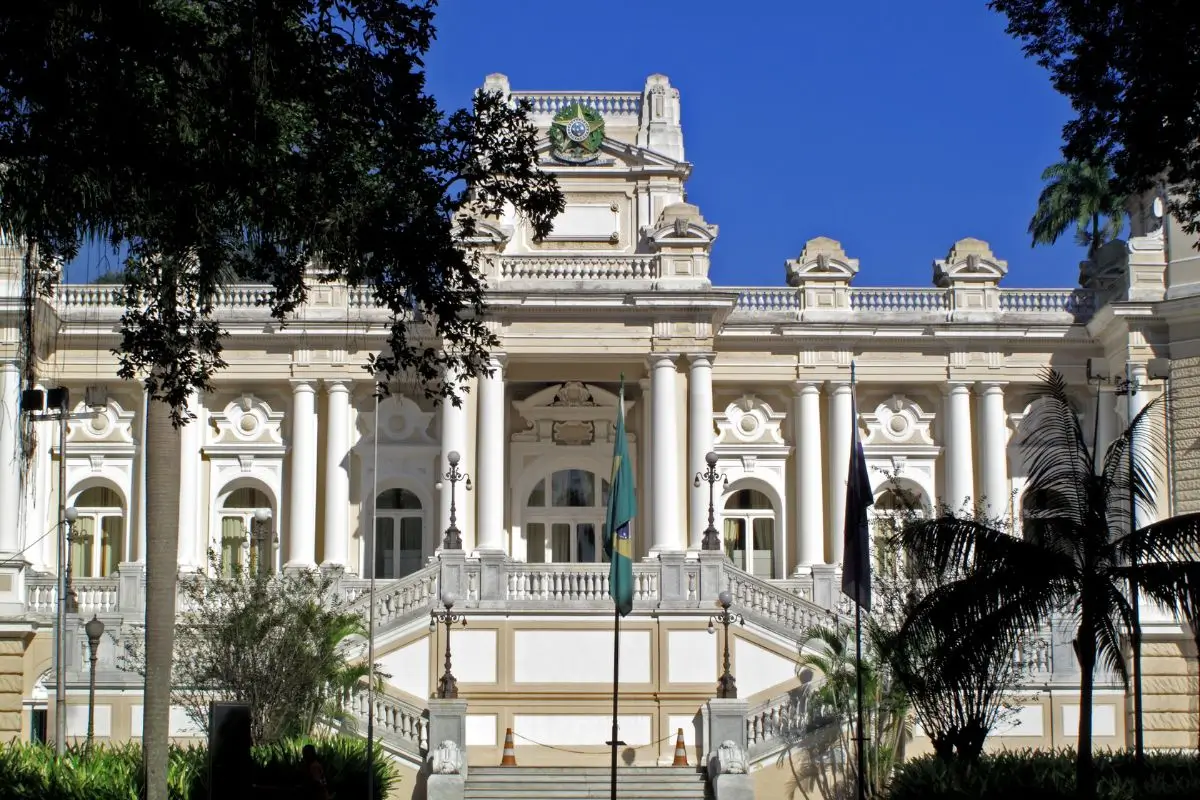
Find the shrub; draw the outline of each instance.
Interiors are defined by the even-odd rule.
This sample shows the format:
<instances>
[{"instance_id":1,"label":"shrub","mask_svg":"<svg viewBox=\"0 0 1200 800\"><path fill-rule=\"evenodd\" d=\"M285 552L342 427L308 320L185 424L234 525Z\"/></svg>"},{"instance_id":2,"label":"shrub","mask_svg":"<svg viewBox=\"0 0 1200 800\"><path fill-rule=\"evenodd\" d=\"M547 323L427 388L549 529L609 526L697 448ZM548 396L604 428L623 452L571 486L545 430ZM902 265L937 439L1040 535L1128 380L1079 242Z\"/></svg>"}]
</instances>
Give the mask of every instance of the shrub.
<instances>
[{"instance_id":1,"label":"shrub","mask_svg":"<svg viewBox=\"0 0 1200 800\"><path fill-rule=\"evenodd\" d=\"M1048 751L1023 750L986 754L974 765L949 762L929 756L912 759L899 767L889 787L888 800L1050 800L1062 800L1075 797L1075 756L1072 750ZM1193 753L1151 753L1146 756L1147 774L1139 787L1133 752L1122 751L1096 755L1097 800L1194 800L1200 796L1200 759Z\"/></svg>"},{"instance_id":2,"label":"shrub","mask_svg":"<svg viewBox=\"0 0 1200 800\"><path fill-rule=\"evenodd\" d=\"M52 746L14 743L0 746L0 785L4 800L138 800L142 793L141 747L136 744L94 747L91 751L81 745L71 746L61 762L56 761ZM325 769L328 786L334 797L366 797L366 742L356 739L336 737L312 740ZM254 748L252 755L256 773L252 782L267 789L255 793L259 798L294 798L300 777L299 767L302 747L308 740L297 739ZM171 748L168 782L171 800L208 800L208 753L203 745ZM377 750L375 765L375 798L385 798L398 776L392 763Z\"/></svg>"}]
</instances>

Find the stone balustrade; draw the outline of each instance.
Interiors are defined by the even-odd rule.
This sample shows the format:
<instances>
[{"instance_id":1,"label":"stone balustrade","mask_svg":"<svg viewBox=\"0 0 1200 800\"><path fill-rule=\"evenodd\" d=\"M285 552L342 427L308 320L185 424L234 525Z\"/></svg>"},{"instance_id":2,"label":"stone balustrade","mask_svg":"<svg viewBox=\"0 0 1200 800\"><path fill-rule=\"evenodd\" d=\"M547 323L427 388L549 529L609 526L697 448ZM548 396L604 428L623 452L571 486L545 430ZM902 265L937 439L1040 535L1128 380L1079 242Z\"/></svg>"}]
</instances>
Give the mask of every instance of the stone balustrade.
<instances>
[{"instance_id":1,"label":"stone balustrade","mask_svg":"<svg viewBox=\"0 0 1200 800\"><path fill-rule=\"evenodd\" d=\"M427 710L400 698L378 691L369 699L366 691L362 690L351 697L346 705L356 723L359 736L365 734L368 717L373 717L374 731L385 747L390 745L411 756L415 756L419 762L427 752L429 745L429 726Z\"/></svg>"},{"instance_id":2,"label":"stone balustrade","mask_svg":"<svg viewBox=\"0 0 1200 800\"><path fill-rule=\"evenodd\" d=\"M955 291L939 288L909 287L848 287L846 293L850 312L874 314L925 314L938 315L950 321L960 312L988 311L1007 314L1040 314L1065 316L1076 322L1084 322L1095 312L1096 293L1089 289L995 289L996 308L976 307L958 308ZM739 294L732 321L760 317L800 320L807 310L802 289L775 287L730 287ZM813 311L822 312L828 309L815 307Z\"/></svg>"},{"instance_id":3,"label":"stone balustrade","mask_svg":"<svg viewBox=\"0 0 1200 800\"><path fill-rule=\"evenodd\" d=\"M635 122L641 112L642 94L638 92L563 93L555 92L512 92L510 96L514 101L524 100L530 104L532 116L552 117L569 106L576 103L590 107L606 117L628 117Z\"/></svg>"},{"instance_id":4,"label":"stone balustrade","mask_svg":"<svg viewBox=\"0 0 1200 800\"><path fill-rule=\"evenodd\" d=\"M786 746L798 736L803 720L806 698L803 689L797 689L780 696L766 701L751 709L746 716L746 734L749 756L754 759L773 753Z\"/></svg>"}]
</instances>

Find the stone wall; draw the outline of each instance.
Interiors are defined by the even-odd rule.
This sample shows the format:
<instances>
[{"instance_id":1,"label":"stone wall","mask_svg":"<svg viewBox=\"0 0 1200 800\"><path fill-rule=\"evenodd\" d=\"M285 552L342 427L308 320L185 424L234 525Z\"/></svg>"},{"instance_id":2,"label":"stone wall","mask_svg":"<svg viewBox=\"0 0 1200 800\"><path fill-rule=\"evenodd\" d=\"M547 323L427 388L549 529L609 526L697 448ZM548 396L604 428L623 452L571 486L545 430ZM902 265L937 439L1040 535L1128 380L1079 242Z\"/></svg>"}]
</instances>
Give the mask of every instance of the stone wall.
<instances>
[{"instance_id":1,"label":"stone wall","mask_svg":"<svg viewBox=\"0 0 1200 800\"><path fill-rule=\"evenodd\" d=\"M1198 744L1197 724L1200 717L1200 687L1197 682L1197 660L1195 643L1189 636L1176 638L1148 640L1143 645L1143 704L1146 747L1152 749L1180 749L1193 750ZM1127 700L1132 711L1132 694ZM1132 725L1133 719L1130 713L1127 724Z\"/></svg>"},{"instance_id":2,"label":"stone wall","mask_svg":"<svg viewBox=\"0 0 1200 800\"><path fill-rule=\"evenodd\" d=\"M24 686L24 656L27 642L23 638L0 638L0 741L20 739L22 731L22 702Z\"/></svg>"},{"instance_id":3,"label":"stone wall","mask_svg":"<svg viewBox=\"0 0 1200 800\"><path fill-rule=\"evenodd\" d=\"M1173 446L1170 453L1173 464L1177 510L1180 514L1200 511L1200 356L1172 360L1171 368L1170 401Z\"/></svg>"}]
</instances>

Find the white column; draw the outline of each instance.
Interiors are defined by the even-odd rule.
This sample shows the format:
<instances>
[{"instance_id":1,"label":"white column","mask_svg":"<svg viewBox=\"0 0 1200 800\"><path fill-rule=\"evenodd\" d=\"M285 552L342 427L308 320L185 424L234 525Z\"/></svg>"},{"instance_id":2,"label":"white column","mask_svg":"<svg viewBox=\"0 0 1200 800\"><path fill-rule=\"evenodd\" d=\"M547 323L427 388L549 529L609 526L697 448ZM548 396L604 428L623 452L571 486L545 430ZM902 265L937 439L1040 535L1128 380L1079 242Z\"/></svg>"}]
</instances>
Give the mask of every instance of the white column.
<instances>
[{"instance_id":1,"label":"white column","mask_svg":"<svg viewBox=\"0 0 1200 800\"><path fill-rule=\"evenodd\" d=\"M16 362L0 362L0 553L13 554L21 549L20 534L18 529L20 504L20 460L18 456L18 430L19 418L20 374Z\"/></svg>"},{"instance_id":2,"label":"white column","mask_svg":"<svg viewBox=\"0 0 1200 800\"><path fill-rule=\"evenodd\" d=\"M443 400L440 410L441 420L441 448L435 472L436 481L443 482L443 489L440 493L438 527L433 533L435 537L435 549L441 546L444 534L450 525L451 492L449 483L442 478L449 470L448 456L450 452L459 452L460 458L459 469L475 481L467 456L468 422L466 408L467 396L462 391L463 382L459 378L447 376L447 381L454 381L461 405L456 406L449 400ZM474 539L466 524L464 511L471 498L465 493L464 482L455 486L456 524L461 533L463 550L468 552L474 549Z\"/></svg>"},{"instance_id":3,"label":"white column","mask_svg":"<svg viewBox=\"0 0 1200 800\"><path fill-rule=\"evenodd\" d=\"M681 549L682 534L677 500L680 476L678 458L679 444L676 405L676 364L674 355L656 354L650 357L652 394L652 434L654 438L651 479L655 500L651 520L651 555L664 551L676 551Z\"/></svg>"},{"instance_id":4,"label":"white column","mask_svg":"<svg viewBox=\"0 0 1200 800\"><path fill-rule=\"evenodd\" d=\"M1004 402L1003 383L988 382L977 385L980 428L979 435L981 474L981 498L986 504L986 513L991 517L1008 519L1010 510L1010 495L1007 464L1007 429Z\"/></svg>"},{"instance_id":5,"label":"white column","mask_svg":"<svg viewBox=\"0 0 1200 800\"><path fill-rule=\"evenodd\" d=\"M504 462L506 433L505 418L505 389L504 376L505 360L502 355L492 355L487 363L492 375L480 375L479 380L476 486L477 502L477 551L505 551L505 499L506 487Z\"/></svg>"},{"instance_id":6,"label":"white column","mask_svg":"<svg viewBox=\"0 0 1200 800\"><path fill-rule=\"evenodd\" d=\"M829 499L828 520L828 540L826 550L829 554L829 563L841 564L843 556L845 510L852 424L852 392L849 382L832 383L829 404L829 429L826 434L828 445L829 467L828 492Z\"/></svg>"},{"instance_id":7,"label":"white column","mask_svg":"<svg viewBox=\"0 0 1200 800\"><path fill-rule=\"evenodd\" d=\"M825 552L824 541L822 482L822 433L820 421L820 389L818 383L802 382L797 385L793 401L793 427L795 435L796 548L797 558L797 571L805 570L815 564L823 564Z\"/></svg>"},{"instance_id":8,"label":"white column","mask_svg":"<svg viewBox=\"0 0 1200 800\"><path fill-rule=\"evenodd\" d=\"M713 415L712 354L690 354L688 428L688 455L690 463L687 477L691 477L707 468L705 457L712 449L714 441ZM708 484L703 483L699 488L692 487L690 491L688 540L690 549L697 550L701 548L703 533L708 523Z\"/></svg>"},{"instance_id":9,"label":"white column","mask_svg":"<svg viewBox=\"0 0 1200 800\"><path fill-rule=\"evenodd\" d=\"M1117 438L1118 422L1116 411L1116 404L1117 398L1113 386L1100 386L1098 390L1099 394L1097 405L1098 423L1094 423L1095 447L1097 451L1095 458L1097 474L1102 473L1105 456L1110 445Z\"/></svg>"},{"instance_id":10,"label":"white column","mask_svg":"<svg viewBox=\"0 0 1200 800\"><path fill-rule=\"evenodd\" d=\"M1148 372L1145 364L1129 363L1126 376L1137 390L1120 399L1127 404L1125 411L1128 426L1142 412L1152 399L1147 391ZM1140 442L1135 435L1133 443L1135 464L1143 464L1153 468L1153 484L1157 490L1156 495L1160 497L1166 497L1166 475L1160 464L1148 464L1152 456L1144 441ZM1136 529L1150 524L1159 518L1157 507L1140 505L1136 507L1135 523ZM1154 435L1147 432L1154 429L1154 424L1144 423L1141 428L1143 437ZM1156 416L1162 412L1152 412L1152 416Z\"/></svg>"},{"instance_id":11,"label":"white column","mask_svg":"<svg viewBox=\"0 0 1200 800\"><path fill-rule=\"evenodd\" d=\"M351 386L347 380L326 380L325 384L327 396L325 473L324 477L325 487L323 561L324 565L345 568L347 564L349 539L350 461L350 412Z\"/></svg>"},{"instance_id":12,"label":"white column","mask_svg":"<svg viewBox=\"0 0 1200 800\"><path fill-rule=\"evenodd\" d=\"M292 381L293 397L291 427L291 449L289 495L289 512L287 522L287 567L295 569L315 567L315 505L317 477L317 433L316 391L311 381Z\"/></svg>"},{"instance_id":13,"label":"white column","mask_svg":"<svg viewBox=\"0 0 1200 800\"><path fill-rule=\"evenodd\" d=\"M187 409L191 417L180 430L179 438L180 448L180 464L179 537L178 558L181 569L205 568L207 562L207 546L201 544L207 540L201 535L199 527L201 515L198 503L200 492L200 453L204 420L201 399L194 391L188 398Z\"/></svg>"},{"instance_id":14,"label":"white column","mask_svg":"<svg viewBox=\"0 0 1200 800\"><path fill-rule=\"evenodd\" d=\"M945 465L945 489L942 500L954 511L972 511L975 502L974 479L974 466L970 411L970 388L965 384L956 383L948 385L944 400L946 419L944 429L947 441Z\"/></svg>"},{"instance_id":15,"label":"white column","mask_svg":"<svg viewBox=\"0 0 1200 800\"><path fill-rule=\"evenodd\" d=\"M653 439L652 396L651 381L648 377L638 380L641 391L641 414L642 422L640 430L638 471L634 474L638 492L639 524L633 533L635 558L649 552L649 533L652 529L653 497L651 476L653 472Z\"/></svg>"}]
</instances>

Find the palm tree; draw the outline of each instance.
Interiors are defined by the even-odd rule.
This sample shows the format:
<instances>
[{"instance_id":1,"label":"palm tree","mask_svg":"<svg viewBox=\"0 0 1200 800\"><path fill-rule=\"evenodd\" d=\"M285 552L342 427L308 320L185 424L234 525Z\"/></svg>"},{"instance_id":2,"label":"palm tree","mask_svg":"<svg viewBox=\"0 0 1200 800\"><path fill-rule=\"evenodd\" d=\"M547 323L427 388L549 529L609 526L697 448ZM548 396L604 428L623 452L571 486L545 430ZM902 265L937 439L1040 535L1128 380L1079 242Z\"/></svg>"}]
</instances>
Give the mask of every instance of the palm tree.
<instances>
[{"instance_id":1,"label":"palm tree","mask_svg":"<svg viewBox=\"0 0 1200 800\"><path fill-rule=\"evenodd\" d=\"M1146 407L1107 451L1101 465L1088 443L1062 375L1049 371L1035 401L1022 438L1028 468L1022 537L1018 538L981 522L949 514L909 524L898 534L907 554L924 566L958 575L917 602L902 628L902 634L941 644L950 652L1002 652L1000 645L1035 629L1054 614L1067 613L1076 626L1074 647L1081 671L1080 706L1076 778L1083 797L1093 788L1092 701L1095 668L1101 664L1128 681L1121 640L1122 629L1137 633L1128 591L1133 580L1148 599L1170 609L1192 608L1200 582L1200 513L1172 518L1129 532L1130 506L1152 508L1154 499L1154 469L1163 452L1161 432L1154 426L1154 402Z\"/></svg>"},{"instance_id":2,"label":"palm tree","mask_svg":"<svg viewBox=\"0 0 1200 800\"><path fill-rule=\"evenodd\" d=\"M1088 259L1092 260L1100 247L1118 237L1122 229L1126 212L1127 197L1116 190L1110 160L1098 157L1090 161L1065 161L1046 167L1041 177L1046 184L1039 196L1037 208L1028 228L1034 246L1053 244L1071 227L1075 225L1077 242L1087 248Z\"/></svg>"}]
</instances>

